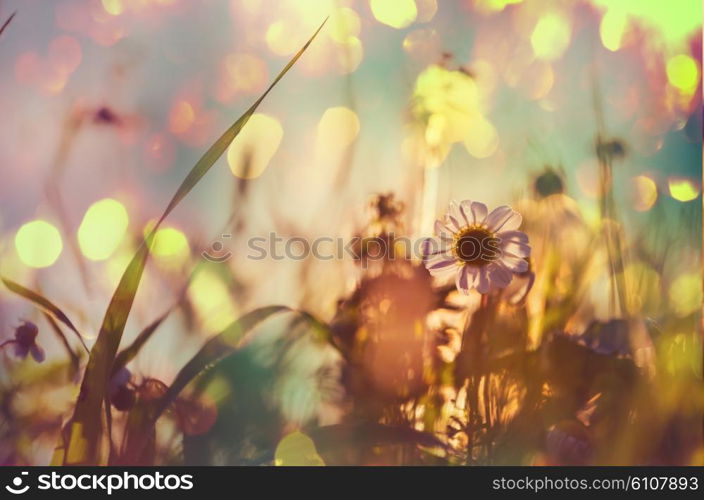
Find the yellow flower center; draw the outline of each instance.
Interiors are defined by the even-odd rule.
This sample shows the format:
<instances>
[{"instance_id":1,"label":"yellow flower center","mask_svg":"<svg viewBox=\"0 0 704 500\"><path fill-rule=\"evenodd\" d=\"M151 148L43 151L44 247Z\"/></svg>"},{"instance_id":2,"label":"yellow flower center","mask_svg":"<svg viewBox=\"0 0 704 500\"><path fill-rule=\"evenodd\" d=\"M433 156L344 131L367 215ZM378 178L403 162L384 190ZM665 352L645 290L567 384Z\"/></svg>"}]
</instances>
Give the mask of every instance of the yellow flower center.
<instances>
[{"instance_id":1,"label":"yellow flower center","mask_svg":"<svg viewBox=\"0 0 704 500\"><path fill-rule=\"evenodd\" d=\"M454 252L457 259L463 263L469 265L479 267L486 265L500 257L500 239L495 237L495 235L483 226L469 226L458 232L454 239Z\"/></svg>"}]
</instances>

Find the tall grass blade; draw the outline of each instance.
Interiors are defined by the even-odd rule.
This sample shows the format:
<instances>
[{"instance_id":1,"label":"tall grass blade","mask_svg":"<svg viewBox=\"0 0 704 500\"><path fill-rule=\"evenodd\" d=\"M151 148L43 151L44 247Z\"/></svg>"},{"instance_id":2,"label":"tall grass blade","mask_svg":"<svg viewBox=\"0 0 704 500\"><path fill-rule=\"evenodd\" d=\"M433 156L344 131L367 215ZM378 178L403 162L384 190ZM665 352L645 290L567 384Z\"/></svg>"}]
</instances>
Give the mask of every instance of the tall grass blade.
<instances>
[{"instance_id":1,"label":"tall grass blade","mask_svg":"<svg viewBox=\"0 0 704 500\"><path fill-rule=\"evenodd\" d=\"M248 332L258 324L276 313L292 310L286 306L274 305L256 309L242 316L231 324L224 330L207 341L195 355L178 373L158 406L154 419L156 421L161 414L176 398L187 385L209 367L211 367L237 350L240 346L241 341Z\"/></svg>"},{"instance_id":2,"label":"tall grass blade","mask_svg":"<svg viewBox=\"0 0 704 500\"><path fill-rule=\"evenodd\" d=\"M163 322L170 314L174 308L170 308L142 330L131 344L117 355L113 364L112 371L113 375L135 358L141 349L151 337Z\"/></svg>"},{"instance_id":3,"label":"tall grass blade","mask_svg":"<svg viewBox=\"0 0 704 500\"><path fill-rule=\"evenodd\" d=\"M262 101L301 56L322 28L324 21L316 32L294 56L278 75L269 87L241 117L212 145L191 170L176 192L158 221L146 237L125 271L116 289L106 312L99 334L88 361L75 411L67 433L70 437L63 458L63 464L92 464L99 463L99 447L102 437L101 420L100 415L106 389L120 342L141 278L155 233L163 221L209 170L243 128Z\"/></svg>"}]
</instances>

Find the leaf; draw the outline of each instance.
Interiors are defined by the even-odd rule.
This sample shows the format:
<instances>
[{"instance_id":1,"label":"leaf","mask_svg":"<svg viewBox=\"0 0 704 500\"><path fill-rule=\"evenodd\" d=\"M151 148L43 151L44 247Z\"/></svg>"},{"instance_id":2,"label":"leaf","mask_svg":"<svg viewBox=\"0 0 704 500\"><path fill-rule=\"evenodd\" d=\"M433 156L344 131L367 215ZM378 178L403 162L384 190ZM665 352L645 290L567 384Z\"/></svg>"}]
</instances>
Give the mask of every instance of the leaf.
<instances>
[{"instance_id":1,"label":"leaf","mask_svg":"<svg viewBox=\"0 0 704 500\"><path fill-rule=\"evenodd\" d=\"M13 19L15 17L16 13L17 12L13 12L10 16L0 28L0 35L2 35L2 34Z\"/></svg>"},{"instance_id":2,"label":"leaf","mask_svg":"<svg viewBox=\"0 0 704 500\"><path fill-rule=\"evenodd\" d=\"M81 442L87 442L88 446L84 448L82 453L73 453L71 440L68 444L68 450L64 457L75 457L70 463L83 464L97 463L99 442L101 438L100 413L113 364L127 320L133 304L154 236L161 223L210 169L242 129L262 101L300 57L320 31L325 23L324 21L316 32L294 56L265 91L255 102L207 151L193 167L179 187L163 213L144 240L125 271L115 291L107 310L98 336L89 358L73 418L74 423L81 432Z\"/></svg>"},{"instance_id":3,"label":"leaf","mask_svg":"<svg viewBox=\"0 0 704 500\"><path fill-rule=\"evenodd\" d=\"M231 324L222 332L209 339L195 355L178 373L162 399L154 416L155 422L161 414L176 398L186 386L206 369L216 364L237 350L241 346L241 341L247 333L258 324L272 315L284 311L292 311L286 306L274 305L256 309L242 316Z\"/></svg>"},{"instance_id":4,"label":"leaf","mask_svg":"<svg viewBox=\"0 0 704 500\"><path fill-rule=\"evenodd\" d=\"M195 276L201 269L201 265L197 264L193 270L178 296L177 301L167 310L160 316L142 330L137 336L130 346L119 352L114 361L111 374L111 378L122 368L132 361L150 338L171 313L181 305L186 295L189 286Z\"/></svg>"},{"instance_id":5,"label":"leaf","mask_svg":"<svg viewBox=\"0 0 704 500\"><path fill-rule=\"evenodd\" d=\"M247 333L258 324L274 314L292 310L286 306L266 306L252 311L242 316L228 326L225 330L209 339L186 365L179 371L171 385L145 415L140 415L139 425L129 427L130 444L124 453L130 457L143 457L146 448L153 446L153 442L149 438L155 431L155 425L161 415L176 399L184 388L207 369L213 366L233 353L241 346L241 342Z\"/></svg>"},{"instance_id":6,"label":"leaf","mask_svg":"<svg viewBox=\"0 0 704 500\"><path fill-rule=\"evenodd\" d=\"M82 336L74 325L63 311L49 300L38 293L26 288L15 282L6 278L2 278L2 281L9 290L19 295L32 302L42 310L50 314L56 319L61 322L74 332L79 339L84 348L88 351L87 347Z\"/></svg>"},{"instance_id":7,"label":"leaf","mask_svg":"<svg viewBox=\"0 0 704 500\"><path fill-rule=\"evenodd\" d=\"M135 339L130 346L122 350L116 357L112 368L111 377L135 358L137 354L167 317L168 317L174 308L170 308L142 330Z\"/></svg>"},{"instance_id":8,"label":"leaf","mask_svg":"<svg viewBox=\"0 0 704 500\"><path fill-rule=\"evenodd\" d=\"M52 329L57 336L67 352L71 361L72 371L73 376L78 373L80 361L79 356L74 352L69 343L64 333L52 315L45 311L44 310L43 314L49 323Z\"/></svg>"}]
</instances>

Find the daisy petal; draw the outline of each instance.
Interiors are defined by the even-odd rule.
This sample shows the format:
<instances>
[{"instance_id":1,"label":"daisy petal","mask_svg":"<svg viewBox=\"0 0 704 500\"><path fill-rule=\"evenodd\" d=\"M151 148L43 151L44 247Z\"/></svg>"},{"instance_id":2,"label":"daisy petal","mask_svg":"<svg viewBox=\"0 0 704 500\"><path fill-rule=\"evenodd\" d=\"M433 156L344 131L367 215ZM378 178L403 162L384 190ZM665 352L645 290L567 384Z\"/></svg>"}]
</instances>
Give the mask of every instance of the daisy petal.
<instances>
[{"instance_id":1,"label":"daisy petal","mask_svg":"<svg viewBox=\"0 0 704 500\"><path fill-rule=\"evenodd\" d=\"M488 211L487 206L480 202L473 202L470 200L463 200L460 205L460 209L466 220L468 225L473 225L475 224L480 225L485 222Z\"/></svg>"},{"instance_id":2,"label":"daisy petal","mask_svg":"<svg viewBox=\"0 0 704 500\"><path fill-rule=\"evenodd\" d=\"M456 288L460 291L465 294L469 294L470 284L470 276L468 270L469 266L466 265L461 267L456 277Z\"/></svg>"},{"instance_id":3,"label":"daisy petal","mask_svg":"<svg viewBox=\"0 0 704 500\"><path fill-rule=\"evenodd\" d=\"M520 273L524 272L528 270L528 263L526 260L506 254L503 254L500 260L500 263L509 270L515 273Z\"/></svg>"},{"instance_id":4,"label":"daisy petal","mask_svg":"<svg viewBox=\"0 0 704 500\"><path fill-rule=\"evenodd\" d=\"M493 284L500 288L505 288L511 281L513 276L511 272L506 268L500 265L495 265L491 267L490 274L491 280Z\"/></svg>"},{"instance_id":5,"label":"daisy petal","mask_svg":"<svg viewBox=\"0 0 704 500\"><path fill-rule=\"evenodd\" d=\"M434 277L443 280L447 279L449 276L453 276L456 272L456 268L453 264L452 266L439 267L434 269L428 269L429 273Z\"/></svg>"},{"instance_id":6,"label":"daisy petal","mask_svg":"<svg viewBox=\"0 0 704 500\"><path fill-rule=\"evenodd\" d=\"M487 217L486 222L489 230L493 232L507 231L517 229L520 225L522 221L522 216L513 210L510 206L505 205L496 208Z\"/></svg>"},{"instance_id":7,"label":"daisy petal","mask_svg":"<svg viewBox=\"0 0 704 500\"><path fill-rule=\"evenodd\" d=\"M463 219L464 219L456 202L455 201L451 201L448 207L448 210L446 215L448 223L448 225L456 231L458 231L464 227Z\"/></svg>"},{"instance_id":8,"label":"daisy petal","mask_svg":"<svg viewBox=\"0 0 704 500\"><path fill-rule=\"evenodd\" d=\"M501 245L501 250L505 253L515 257L526 258L530 256L531 251L531 247L526 244L512 241L508 241L502 240Z\"/></svg>"},{"instance_id":9,"label":"daisy petal","mask_svg":"<svg viewBox=\"0 0 704 500\"><path fill-rule=\"evenodd\" d=\"M453 259L449 259L445 260L439 260L428 267L428 269L432 271L433 270L446 267L455 265L455 260Z\"/></svg>"},{"instance_id":10,"label":"daisy petal","mask_svg":"<svg viewBox=\"0 0 704 500\"><path fill-rule=\"evenodd\" d=\"M523 243L528 243L529 239L527 234L521 231L514 230L508 231L504 230L497 233L496 236L503 241L509 241Z\"/></svg>"},{"instance_id":11,"label":"daisy petal","mask_svg":"<svg viewBox=\"0 0 704 500\"><path fill-rule=\"evenodd\" d=\"M427 270L431 272L431 274L440 269L449 267L453 266L457 263L454 258L448 255L444 254L438 254L440 255L433 256L426 261L425 262L425 266Z\"/></svg>"},{"instance_id":12,"label":"daisy petal","mask_svg":"<svg viewBox=\"0 0 704 500\"><path fill-rule=\"evenodd\" d=\"M503 231L510 231L518 229L522 223L522 215L517 212L513 211L510 218L506 222L501 229Z\"/></svg>"},{"instance_id":13,"label":"daisy petal","mask_svg":"<svg viewBox=\"0 0 704 500\"><path fill-rule=\"evenodd\" d=\"M422 241L421 247L421 256L424 260L431 256L436 255L447 252L450 248L448 240L443 240L436 238L427 238Z\"/></svg>"},{"instance_id":14,"label":"daisy petal","mask_svg":"<svg viewBox=\"0 0 704 500\"><path fill-rule=\"evenodd\" d=\"M448 266L435 269L429 272L431 276L440 282L444 283L450 281L451 278L455 278L457 273L457 267L453 266Z\"/></svg>"},{"instance_id":15,"label":"daisy petal","mask_svg":"<svg viewBox=\"0 0 704 500\"><path fill-rule=\"evenodd\" d=\"M489 274L487 266L485 266L480 268L478 274L478 278L476 282L476 288L479 293L484 294L488 293L491 288L491 283Z\"/></svg>"},{"instance_id":16,"label":"daisy petal","mask_svg":"<svg viewBox=\"0 0 704 500\"><path fill-rule=\"evenodd\" d=\"M434 226L435 234L439 237L444 240L448 240L452 241L454 233L454 231L437 219Z\"/></svg>"},{"instance_id":17,"label":"daisy petal","mask_svg":"<svg viewBox=\"0 0 704 500\"><path fill-rule=\"evenodd\" d=\"M464 266L468 268L469 284L470 287L475 287L478 278L479 272L478 268L474 267L466 266Z\"/></svg>"}]
</instances>

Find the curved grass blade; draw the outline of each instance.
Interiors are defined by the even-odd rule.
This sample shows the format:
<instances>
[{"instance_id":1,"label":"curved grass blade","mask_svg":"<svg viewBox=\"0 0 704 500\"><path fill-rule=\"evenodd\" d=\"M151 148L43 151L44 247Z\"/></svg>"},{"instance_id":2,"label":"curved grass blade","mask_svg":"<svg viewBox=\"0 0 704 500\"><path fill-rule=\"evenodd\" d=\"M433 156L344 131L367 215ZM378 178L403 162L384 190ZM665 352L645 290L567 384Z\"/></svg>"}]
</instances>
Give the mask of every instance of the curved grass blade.
<instances>
[{"instance_id":1,"label":"curved grass blade","mask_svg":"<svg viewBox=\"0 0 704 500\"><path fill-rule=\"evenodd\" d=\"M111 375L112 376L134 359L141 349L151 337L153 334L170 314L175 307L171 307L160 316L142 330L131 344L126 348L119 352L114 361L113 364Z\"/></svg>"},{"instance_id":2,"label":"curved grass blade","mask_svg":"<svg viewBox=\"0 0 704 500\"><path fill-rule=\"evenodd\" d=\"M274 305L256 309L242 316L231 324L224 330L207 341L195 355L178 373L158 406L154 416L155 422L161 414L176 398L187 385L209 367L214 365L231 354L239 348L244 337L252 328L269 317L277 313L292 310L286 306Z\"/></svg>"},{"instance_id":3,"label":"curved grass blade","mask_svg":"<svg viewBox=\"0 0 704 500\"><path fill-rule=\"evenodd\" d=\"M324 21L316 32L294 56L278 75L269 87L255 102L229 129L224 132L198 161L181 184L161 216L144 240L125 271L108 307L99 333L90 355L82 383L72 422L71 439L64 455L64 464L93 464L98 462L99 448L102 432L100 421L101 408L114 361L127 320L132 307L155 233L163 221L209 170L243 128L262 101L300 57L320 31L325 23Z\"/></svg>"},{"instance_id":4,"label":"curved grass blade","mask_svg":"<svg viewBox=\"0 0 704 500\"><path fill-rule=\"evenodd\" d=\"M326 325L307 312L295 310L286 306L275 305L263 307L247 313L231 324L225 330L208 340L204 345L178 373L171 385L156 406L151 418L145 428L147 432L151 432L160 416L176 399L184 388L195 379L233 354L241 347L247 333L258 324L274 314L281 312L293 312L299 315L299 320L309 323L318 339L330 342L329 330Z\"/></svg>"},{"instance_id":5,"label":"curved grass blade","mask_svg":"<svg viewBox=\"0 0 704 500\"><path fill-rule=\"evenodd\" d=\"M80 362L79 356L74 352L69 343L68 340L55 319L52 315L45 311L41 312L45 317L56 335L66 351L70 359L72 370L72 376L78 373Z\"/></svg>"},{"instance_id":6,"label":"curved grass blade","mask_svg":"<svg viewBox=\"0 0 704 500\"><path fill-rule=\"evenodd\" d=\"M82 336L74 325L63 311L49 300L38 293L31 290L13 281L6 278L1 278L4 285L12 292L32 302L43 311L50 314L56 319L68 327L71 331L75 333L86 351L89 351L84 341Z\"/></svg>"},{"instance_id":7,"label":"curved grass blade","mask_svg":"<svg viewBox=\"0 0 704 500\"><path fill-rule=\"evenodd\" d=\"M7 27L11 22L15 16L17 12L13 12L10 16L4 23L0 29L0 36L4 32Z\"/></svg>"}]
</instances>

